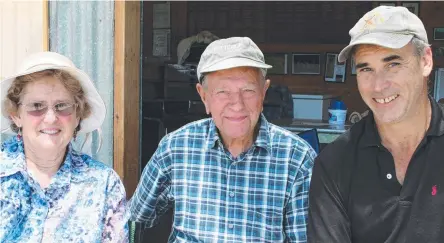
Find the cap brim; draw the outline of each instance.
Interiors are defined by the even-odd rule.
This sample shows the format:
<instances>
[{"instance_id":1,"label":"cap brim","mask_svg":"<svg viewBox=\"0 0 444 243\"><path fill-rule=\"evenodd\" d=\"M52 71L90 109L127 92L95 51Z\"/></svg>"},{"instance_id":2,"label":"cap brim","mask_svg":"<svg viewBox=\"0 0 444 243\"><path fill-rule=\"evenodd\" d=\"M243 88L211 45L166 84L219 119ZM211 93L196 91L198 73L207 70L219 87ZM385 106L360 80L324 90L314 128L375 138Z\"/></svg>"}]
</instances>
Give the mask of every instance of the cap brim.
<instances>
[{"instance_id":1,"label":"cap brim","mask_svg":"<svg viewBox=\"0 0 444 243\"><path fill-rule=\"evenodd\" d=\"M200 70L200 73L205 73L217 71L227 69L238 67L244 67L242 66L249 67L253 67L267 69L272 68L272 66L267 64L258 62L247 58L228 58L208 67L204 69Z\"/></svg>"},{"instance_id":2,"label":"cap brim","mask_svg":"<svg viewBox=\"0 0 444 243\"><path fill-rule=\"evenodd\" d=\"M376 45L388 48L394 49L398 49L403 47L409 43L413 37L413 35L409 35L392 33L386 33L376 32L374 33L370 33L359 38L352 42L339 53L338 60L340 62L345 62L349 58L350 52L354 46L361 44L367 44Z\"/></svg>"},{"instance_id":3,"label":"cap brim","mask_svg":"<svg viewBox=\"0 0 444 243\"><path fill-rule=\"evenodd\" d=\"M51 69L63 70L69 73L79 81L85 93L86 100L91 108L91 114L85 119L81 120L81 130L77 133L88 133L100 128L104 121L106 114L106 107L101 97L97 91L92 81L86 73L76 68L64 66L48 65L42 65L37 67L36 67L7 78L1 81L0 86L0 106L3 110L3 102L7 95L8 90L12 83L17 77L41 71ZM10 121L6 114L0 114L0 133L11 133L10 126Z\"/></svg>"}]
</instances>

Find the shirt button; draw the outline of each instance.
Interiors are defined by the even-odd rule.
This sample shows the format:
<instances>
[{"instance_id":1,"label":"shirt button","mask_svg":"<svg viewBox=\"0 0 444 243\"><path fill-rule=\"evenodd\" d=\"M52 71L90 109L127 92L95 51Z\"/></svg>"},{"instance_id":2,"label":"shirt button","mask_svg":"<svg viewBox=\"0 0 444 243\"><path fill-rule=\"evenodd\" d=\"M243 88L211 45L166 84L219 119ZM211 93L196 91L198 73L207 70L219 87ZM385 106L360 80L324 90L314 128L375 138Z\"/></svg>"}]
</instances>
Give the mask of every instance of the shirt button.
<instances>
[{"instance_id":1,"label":"shirt button","mask_svg":"<svg viewBox=\"0 0 444 243\"><path fill-rule=\"evenodd\" d=\"M228 228L229 227L231 229L233 229L234 225L233 224L229 224Z\"/></svg>"},{"instance_id":2,"label":"shirt button","mask_svg":"<svg viewBox=\"0 0 444 243\"><path fill-rule=\"evenodd\" d=\"M234 195L234 192L230 192L229 195L230 197L234 197L235 193Z\"/></svg>"},{"instance_id":3,"label":"shirt button","mask_svg":"<svg viewBox=\"0 0 444 243\"><path fill-rule=\"evenodd\" d=\"M393 176L389 173L386 175L387 179L391 179L392 177Z\"/></svg>"}]
</instances>

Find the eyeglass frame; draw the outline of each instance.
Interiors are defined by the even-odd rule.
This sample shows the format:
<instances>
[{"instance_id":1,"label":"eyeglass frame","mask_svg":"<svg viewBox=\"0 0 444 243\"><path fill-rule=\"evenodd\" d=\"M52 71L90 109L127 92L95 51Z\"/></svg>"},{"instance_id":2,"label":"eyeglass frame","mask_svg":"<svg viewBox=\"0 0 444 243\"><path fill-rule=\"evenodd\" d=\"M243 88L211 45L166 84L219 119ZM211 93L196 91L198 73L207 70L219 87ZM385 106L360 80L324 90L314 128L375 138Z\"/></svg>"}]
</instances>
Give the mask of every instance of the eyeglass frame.
<instances>
[{"instance_id":1,"label":"eyeglass frame","mask_svg":"<svg viewBox=\"0 0 444 243\"><path fill-rule=\"evenodd\" d=\"M51 106L51 108L55 115L64 117L72 115L76 110L79 105L75 102L72 103L68 102L60 102ZM41 117L45 115L46 115L49 110L50 105L46 105L45 108L44 108L40 110L27 110L25 107L25 110L29 116L30 115L36 117ZM71 105L65 109L73 108L73 110L67 114L59 113L62 112L63 112L63 110L61 111L56 109L55 107L61 104L67 104ZM43 102L32 102L27 104L19 103L18 102L18 106L23 106L29 108L30 106L28 105L39 104L46 104ZM40 114L33 114L33 112L43 112Z\"/></svg>"}]
</instances>

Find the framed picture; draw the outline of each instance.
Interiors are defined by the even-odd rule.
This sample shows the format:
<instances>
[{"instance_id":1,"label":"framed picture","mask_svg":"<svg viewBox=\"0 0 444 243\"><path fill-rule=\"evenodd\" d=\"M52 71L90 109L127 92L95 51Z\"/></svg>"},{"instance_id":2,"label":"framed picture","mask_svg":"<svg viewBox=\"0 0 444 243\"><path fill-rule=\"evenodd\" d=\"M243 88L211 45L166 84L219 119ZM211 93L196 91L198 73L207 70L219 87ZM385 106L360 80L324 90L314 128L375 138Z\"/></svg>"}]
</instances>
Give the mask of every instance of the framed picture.
<instances>
[{"instance_id":1,"label":"framed picture","mask_svg":"<svg viewBox=\"0 0 444 243\"><path fill-rule=\"evenodd\" d=\"M334 53L327 53L326 55L325 70L325 81L328 82L339 83L343 83L345 82L345 78L346 62L339 63L338 60L338 54Z\"/></svg>"},{"instance_id":2,"label":"framed picture","mask_svg":"<svg viewBox=\"0 0 444 243\"><path fill-rule=\"evenodd\" d=\"M442 28L434 28L434 40L444 40L444 27Z\"/></svg>"},{"instance_id":3,"label":"framed picture","mask_svg":"<svg viewBox=\"0 0 444 243\"><path fill-rule=\"evenodd\" d=\"M443 57L444 55L444 46L440 47L441 46L432 46L432 53L434 57Z\"/></svg>"},{"instance_id":4,"label":"framed picture","mask_svg":"<svg viewBox=\"0 0 444 243\"><path fill-rule=\"evenodd\" d=\"M292 57L292 74L320 74L320 54L293 54Z\"/></svg>"},{"instance_id":5,"label":"framed picture","mask_svg":"<svg viewBox=\"0 0 444 243\"><path fill-rule=\"evenodd\" d=\"M418 16L419 16L419 7L420 3L418 2L404 2L400 5L404 7L405 7L411 12Z\"/></svg>"},{"instance_id":6,"label":"framed picture","mask_svg":"<svg viewBox=\"0 0 444 243\"><path fill-rule=\"evenodd\" d=\"M158 57L169 57L171 48L170 49L171 37L171 29L153 29L153 50L152 48L153 54L151 55Z\"/></svg>"},{"instance_id":7,"label":"framed picture","mask_svg":"<svg viewBox=\"0 0 444 243\"><path fill-rule=\"evenodd\" d=\"M396 6L396 2L379 2L379 6Z\"/></svg>"},{"instance_id":8,"label":"framed picture","mask_svg":"<svg viewBox=\"0 0 444 243\"><path fill-rule=\"evenodd\" d=\"M166 2L162 3L154 3L153 6L153 27L154 29L165 28L170 28L171 24L170 25L171 19L170 15L171 16L170 12L171 12L170 2Z\"/></svg>"},{"instance_id":9,"label":"framed picture","mask_svg":"<svg viewBox=\"0 0 444 243\"><path fill-rule=\"evenodd\" d=\"M271 65L272 67L273 68L267 70L267 74L274 75L284 75L288 73L287 57L288 55L287 54L275 53L264 53L265 63Z\"/></svg>"}]
</instances>

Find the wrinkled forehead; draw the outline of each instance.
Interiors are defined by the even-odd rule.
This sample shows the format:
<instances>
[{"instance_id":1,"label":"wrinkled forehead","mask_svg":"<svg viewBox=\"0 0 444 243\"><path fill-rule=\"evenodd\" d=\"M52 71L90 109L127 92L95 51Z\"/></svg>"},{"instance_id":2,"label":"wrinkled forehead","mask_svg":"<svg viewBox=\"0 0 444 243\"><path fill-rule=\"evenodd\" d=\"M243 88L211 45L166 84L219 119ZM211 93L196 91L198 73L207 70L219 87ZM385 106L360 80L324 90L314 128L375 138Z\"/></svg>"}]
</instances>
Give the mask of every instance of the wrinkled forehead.
<instances>
[{"instance_id":1,"label":"wrinkled forehead","mask_svg":"<svg viewBox=\"0 0 444 243\"><path fill-rule=\"evenodd\" d=\"M217 71L207 74L207 79L211 81L209 82L214 85L221 85L227 83L232 83L235 81L240 83L259 84L261 72L258 68L248 67L238 67L222 70Z\"/></svg>"},{"instance_id":2,"label":"wrinkled forehead","mask_svg":"<svg viewBox=\"0 0 444 243\"><path fill-rule=\"evenodd\" d=\"M413 56L413 45L410 43L403 47L398 49L389 48L377 45L368 44L364 44L358 45L354 48L352 55L352 59L353 57L356 61L356 58L373 55L390 55L409 56Z\"/></svg>"},{"instance_id":3,"label":"wrinkled forehead","mask_svg":"<svg viewBox=\"0 0 444 243\"><path fill-rule=\"evenodd\" d=\"M72 95L58 78L54 77L47 76L31 82L26 85L22 91L21 96L22 100L43 101L47 101L60 100L58 101L67 100L71 100L73 99Z\"/></svg>"}]
</instances>

